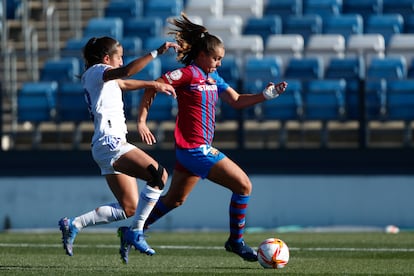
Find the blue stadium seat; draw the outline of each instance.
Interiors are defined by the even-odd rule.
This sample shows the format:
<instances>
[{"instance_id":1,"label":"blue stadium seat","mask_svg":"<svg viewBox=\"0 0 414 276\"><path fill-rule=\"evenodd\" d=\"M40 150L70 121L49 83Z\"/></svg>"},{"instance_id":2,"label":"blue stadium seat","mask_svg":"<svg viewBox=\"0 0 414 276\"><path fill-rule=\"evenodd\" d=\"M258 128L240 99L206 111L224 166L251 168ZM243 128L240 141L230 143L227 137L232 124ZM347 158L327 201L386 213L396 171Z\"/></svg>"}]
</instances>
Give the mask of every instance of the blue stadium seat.
<instances>
[{"instance_id":1,"label":"blue stadium seat","mask_svg":"<svg viewBox=\"0 0 414 276\"><path fill-rule=\"evenodd\" d=\"M360 93L360 86L362 81L365 77L365 66L364 59L360 57L348 57L344 58L332 58L325 71L325 79L344 79L346 82L346 88L345 99L347 114L347 119L352 120L356 120L360 118L360 101L359 97Z\"/></svg>"},{"instance_id":2,"label":"blue stadium seat","mask_svg":"<svg viewBox=\"0 0 414 276\"><path fill-rule=\"evenodd\" d=\"M323 33L328 34L339 34L343 36L347 42L349 35L359 34L363 34L363 19L361 15L355 14L340 14L342 15L328 17L324 18L323 23Z\"/></svg>"},{"instance_id":3,"label":"blue stadium seat","mask_svg":"<svg viewBox=\"0 0 414 276\"><path fill-rule=\"evenodd\" d=\"M89 20L84 30L83 35L85 37L94 37L109 36L120 41L123 37L123 20L120 18L100 18L96 17Z\"/></svg>"},{"instance_id":4,"label":"blue stadium seat","mask_svg":"<svg viewBox=\"0 0 414 276\"><path fill-rule=\"evenodd\" d=\"M372 120L377 121L385 120L387 111L386 101L386 97L387 81L384 79L366 79L365 84L365 114L368 121Z\"/></svg>"},{"instance_id":5,"label":"blue stadium seat","mask_svg":"<svg viewBox=\"0 0 414 276\"><path fill-rule=\"evenodd\" d=\"M43 82L25 82L22 87L18 92L17 103L17 116L18 122L24 122L28 121L37 124L44 122L52 121L55 119L56 107L56 95L58 88L58 83L55 81L47 81Z\"/></svg>"},{"instance_id":6,"label":"blue stadium seat","mask_svg":"<svg viewBox=\"0 0 414 276\"><path fill-rule=\"evenodd\" d=\"M142 50L142 42L140 38L136 37L124 37L120 42L123 48L123 52L124 56L133 55L140 55Z\"/></svg>"},{"instance_id":7,"label":"blue stadium seat","mask_svg":"<svg viewBox=\"0 0 414 276\"><path fill-rule=\"evenodd\" d=\"M57 81L58 83L65 82L75 82L79 81L80 72L80 68L79 59L74 57L65 57L67 58L54 59L50 59L46 61L44 65L41 69L40 80L43 81Z\"/></svg>"},{"instance_id":8,"label":"blue stadium seat","mask_svg":"<svg viewBox=\"0 0 414 276\"><path fill-rule=\"evenodd\" d=\"M412 132L411 123L414 119L414 79L407 79L403 80L399 80L393 81L387 83L387 120L400 120L404 121L404 145L409 146L412 142Z\"/></svg>"},{"instance_id":9,"label":"blue stadium seat","mask_svg":"<svg viewBox=\"0 0 414 276\"><path fill-rule=\"evenodd\" d=\"M398 34L404 32L404 21L403 17L399 14L382 14L380 15L375 15L369 16L365 25L364 33L369 33L373 33L371 34L379 33L383 35L385 42L386 47L391 38L394 34Z\"/></svg>"},{"instance_id":10,"label":"blue stadium seat","mask_svg":"<svg viewBox=\"0 0 414 276\"><path fill-rule=\"evenodd\" d=\"M220 76L233 88L237 91L239 90L240 75L240 71L238 63L236 57L232 55L226 55L224 59L221 61L221 65L217 70Z\"/></svg>"},{"instance_id":11,"label":"blue stadium seat","mask_svg":"<svg viewBox=\"0 0 414 276\"><path fill-rule=\"evenodd\" d=\"M174 121L175 119L176 114L177 110L177 101L171 96L167 95L164 93L157 93L157 95L154 100L154 101L151 106L148 116L148 120L150 121L154 121L158 123L166 121Z\"/></svg>"},{"instance_id":12,"label":"blue stadium seat","mask_svg":"<svg viewBox=\"0 0 414 276\"><path fill-rule=\"evenodd\" d=\"M61 51L61 55L64 57L75 57L82 58L82 50L91 37L82 37L80 38L71 38L67 40L65 45Z\"/></svg>"},{"instance_id":13,"label":"blue stadium seat","mask_svg":"<svg viewBox=\"0 0 414 276\"><path fill-rule=\"evenodd\" d=\"M262 109L261 120L280 120L284 121L291 120L301 120L303 115L303 102L302 95L303 91L302 84L300 80L291 80L287 79L288 86L285 92L277 98L273 100L266 101L262 103Z\"/></svg>"},{"instance_id":14,"label":"blue stadium seat","mask_svg":"<svg viewBox=\"0 0 414 276\"><path fill-rule=\"evenodd\" d=\"M66 122L70 121L76 123L78 123L91 120L87 105L85 101L85 94L83 86L80 82L75 83L73 82L66 82L60 84L56 95L56 100L57 122Z\"/></svg>"},{"instance_id":15,"label":"blue stadium seat","mask_svg":"<svg viewBox=\"0 0 414 276\"><path fill-rule=\"evenodd\" d=\"M183 67L183 64L179 63L176 59L176 53L173 49L169 49L167 52L157 58L161 61L161 73L165 73L172 70ZM145 41L143 51L148 52L149 52L159 47L164 43L167 41L175 41L170 37L152 37L150 38L149 38Z\"/></svg>"},{"instance_id":16,"label":"blue stadium seat","mask_svg":"<svg viewBox=\"0 0 414 276\"><path fill-rule=\"evenodd\" d=\"M261 18L249 18L245 23L244 28L242 33L246 35L252 35L257 34L261 36L263 40L264 44L266 44L269 35L278 34L282 34L282 21L280 16L274 15L272 16L265 16Z\"/></svg>"},{"instance_id":17,"label":"blue stadium seat","mask_svg":"<svg viewBox=\"0 0 414 276\"><path fill-rule=\"evenodd\" d=\"M321 16L314 14L308 14L306 15L290 17L283 21L283 34L300 34L303 38L306 46L309 36L315 34L322 34L322 20Z\"/></svg>"},{"instance_id":18,"label":"blue stadium seat","mask_svg":"<svg viewBox=\"0 0 414 276\"><path fill-rule=\"evenodd\" d=\"M132 18L124 20L124 28L123 33L125 37L136 37L140 38L144 46L147 39L153 37L160 37L161 35L163 23L161 19L156 17L151 17L149 18L145 17L140 18Z\"/></svg>"},{"instance_id":19,"label":"blue stadium seat","mask_svg":"<svg viewBox=\"0 0 414 276\"><path fill-rule=\"evenodd\" d=\"M289 121L303 121L303 113L304 111L302 95L302 85L301 81L297 80L285 80L288 82L288 86L285 92L277 98L273 100L266 101L261 104L261 109L260 120L263 121L276 120L280 121L281 125L279 136L279 141L280 147L284 148L288 140L288 132L286 128L286 123Z\"/></svg>"},{"instance_id":20,"label":"blue stadium seat","mask_svg":"<svg viewBox=\"0 0 414 276\"><path fill-rule=\"evenodd\" d=\"M257 93L263 90L269 82L276 83L280 79L281 75L281 68L282 66L281 61L279 58L272 56L265 56L267 57L259 58L253 57L247 58L245 66L244 75L242 79L243 81L243 90L247 93Z\"/></svg>"},{"instance_id":21,"label":"blue stadium seat","mask_svg":"<svg viewBox=\"0 0 414 276\"><path fill-rule=\"evenodd\" d=\"M399 1L391 0L382 0L383 2L383 14L401 14L405 22L408 18L408 17L414 14L414 0L397 0Z\"/></svg>"},{"instance_id":22,"label":"blue stadium seat","mask_svg":"<svg viewBox=\"0 0 414 276\"><path fill-rule=\"evenodd\" d=\"M302 58L291 58L288 63L285 70L284 74L284 78L291 79L297 79L306 80L319 79L323 78L324 70L323 61L322 63L322 58L314 57L306 57Z\"/></svg>"},{"instance_id":23,"label":"blue stadium seat","mask_svg":"<svg viewBox=\"0 0 414 276\"><path fill-rule=\"evenodd\" d=\"M7 10L3 12L6 14L6 19L17 19L21 17L22 11L22 6L23 4L21 0L5 0L7 1L6 4L7 5L6 9Z\"/></svg>"},{"instance_id":24,"label":"blue stadium seat","mask_svg":"<svg viewBox=\"0 0 414 276\"><path fill-rule=\"evenodd\" d=\"M386 94L387 98L387 120L397 120L410 121L414 120L414 79L406 79L404 80L398 80L387 82L387 90Z\"/></svg>"},{"instance_id":25,"label":"blue stadium seat","mask_svg":"<svg viewBox=\"0 0 414 276\"><path fill-rule=\"evenodd\" d=\"M343 8L342 13L347 14L359 14L363 17L364 21L365 22L368 17L372 15L378 14L382 14L383 3L382 1L384 0L347 0L343 1Z\"/></svg>"},{"instance_id":26,"label":"blue stadium seat","mask_svg":"<svg viewBox=\"0 0 414 276\"><path fill-rule=\"evenodd\" d=\"M105 17L109 17L130 18L138 18L142 16L144 7L143 6L143 1L137 0L110 0L104 11L105 15Z\"/></svg>"},{"instance_id":27,"label":"blue stadium seat","mask_svg":"<svg viewBox=\"0 0 414 276\"><path fill-rule=\"evenodd\" d=\"M302 15L303 5L302 0L267 0L264 5L263 14L264 16L268 15L272 16L273 15L277 15L281 17L283 22L288 18L292 17L293 16L300 16Z\"/></svg>"},{"instance_id":28,"label":"blue stadium seat","mask_svg":"<svg viewBox=\"0 0 414 276\"><path fill-rule=\"evenodd\" d=\"M320 15L323 19L327 17L340 15L342 12L342 0L305 0L303 3L303 14L316 14Z\"/></svg>"},{"instance_id":29,"label":"blue stadium seat","mask_svg":"<svg viewBox=\"0 0 414 276\"><path fill-rule=\"evenodd\" d=\"M159 59L155 59L146 66L139 72L131 76L132 79L143 80L154 80L158 79L161 75L161 62ZM144 90L142 88L141 90L131 91L124 93L124 105L125 113L128 120L131 115L134 119L137 115L137 107L139 104L140 98ZM133 60L133 57L126 57L125 60L125 64L127 64Z\"/></svg>"},{"instance_id":30,"label":"blue stadium seat","mask_svg":"<svg viewBox=\"0 0 414 276\"><path fill-rule=\"evenodd\" d=\"M319 120L323 121L336 120L341 120L345 119L346 110L345 101L345 97L346 81L342 79L325 79L321 80L312 80L307 82L304 94L304 115L307 120Z\"/></svg>"},{"instance_id":31,"label":"blue stadium seat","mask_svg":"<svg viewBox=\"0 0 414 276\"><path fill-rule=\"evenodd\" d=\"M396 55L391 57L377 58L372 58L371 62L367 68L366 74L367 78L374 79L381 79L383 78L388 80L403 79L407 78L407 64L405 58L402 56L397 57Z\"/></svg>"},{"instance_id":32,"label":"blue stadium seat","mask_svg":"<svg viewBox=\"0 0 414 276\"><path fill-rule=\"evenodd\" d=\"M180 15L181 11L185 10L184 9L184 5L183 0L171 0L167 1L163 0L153 0L149 1L145 1L144 4L144 17L159 17L162 21L163 25L166 25L166 19L170 17L176 17Z\"/></svg>"}]
</instances>

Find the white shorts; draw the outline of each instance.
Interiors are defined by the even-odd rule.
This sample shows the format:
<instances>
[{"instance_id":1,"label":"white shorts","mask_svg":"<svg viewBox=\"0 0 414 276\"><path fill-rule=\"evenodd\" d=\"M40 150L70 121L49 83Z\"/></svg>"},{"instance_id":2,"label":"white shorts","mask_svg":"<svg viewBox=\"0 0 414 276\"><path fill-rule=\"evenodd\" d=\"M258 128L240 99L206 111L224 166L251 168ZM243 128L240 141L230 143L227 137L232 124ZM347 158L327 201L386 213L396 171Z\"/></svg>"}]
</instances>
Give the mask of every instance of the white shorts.
<instances>
[{"instance_id":1,"label":"white shorts","mask_svg":"<svg viewBox=\"0 0 414 276\"><path fill-rule=\"evenodd\" d=\"M137 147L120 138L113 136L108 135L100 139L92 145L92 154L93 158L100 168L101 170L101 175L114 174L121 174L118 172L113 168L113 163L117 160L124 154Z\"/></svg>"}]
</instances>

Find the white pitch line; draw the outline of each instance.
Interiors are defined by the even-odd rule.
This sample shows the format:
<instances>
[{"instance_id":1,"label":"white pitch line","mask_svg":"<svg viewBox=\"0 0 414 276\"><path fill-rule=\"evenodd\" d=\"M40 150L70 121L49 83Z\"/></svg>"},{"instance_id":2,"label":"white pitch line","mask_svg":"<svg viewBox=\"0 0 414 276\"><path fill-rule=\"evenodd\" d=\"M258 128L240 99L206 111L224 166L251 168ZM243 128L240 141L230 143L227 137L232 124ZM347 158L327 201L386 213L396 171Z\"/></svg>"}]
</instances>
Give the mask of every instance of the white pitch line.
<instances>
[{"instance_id":1,"label":"white pitch line","mask_svg":"<svg viewBox=\"0 0 414 276\"><path fill-rule=\"evenodd\" d=\"M414 252L414 248L326 248L322 247L312 248L304 248L290 247L289 249L292 251L309 251L332 252ZM168 245L158 245L153 248L183 250L223 250L225 247L217 246L190 246ZM22 248L60 248L63 246L60 244L46 244L12 243L0 243L0 247L7 248L7 247ZM80 248L118 248L118 245L94 245L76 244L75 247Z\"/></svg>"}]
</instances>

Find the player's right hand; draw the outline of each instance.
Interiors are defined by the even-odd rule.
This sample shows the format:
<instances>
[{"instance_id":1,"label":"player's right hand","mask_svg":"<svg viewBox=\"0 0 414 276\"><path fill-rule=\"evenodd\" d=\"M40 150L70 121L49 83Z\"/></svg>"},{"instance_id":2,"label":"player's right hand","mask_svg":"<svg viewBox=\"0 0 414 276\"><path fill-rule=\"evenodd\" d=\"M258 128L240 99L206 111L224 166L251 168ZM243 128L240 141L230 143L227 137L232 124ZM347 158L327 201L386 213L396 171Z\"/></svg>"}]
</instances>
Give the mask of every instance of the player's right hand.
<instances>
[{"instance_id":1,"label":"player's right hand","mask_svg":"<svg viewBox=\"0 0 414 276\"><path fill-rule=\"evenodd\" d=\"M137 125L137 129L142 141L148 145L151 145L156 143L156 139L148 127L145 122L138 122Z\"/></svg>"}]
</instances>

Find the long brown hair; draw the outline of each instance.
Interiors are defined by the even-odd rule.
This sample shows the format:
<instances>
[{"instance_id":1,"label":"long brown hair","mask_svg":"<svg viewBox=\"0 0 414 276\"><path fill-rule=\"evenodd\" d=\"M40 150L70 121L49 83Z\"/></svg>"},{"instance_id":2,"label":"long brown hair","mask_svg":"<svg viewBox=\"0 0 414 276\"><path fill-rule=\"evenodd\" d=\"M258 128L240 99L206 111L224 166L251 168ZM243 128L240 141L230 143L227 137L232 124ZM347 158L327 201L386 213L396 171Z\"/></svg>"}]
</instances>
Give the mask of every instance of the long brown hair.
<instances>
[{"instance_id":1,"label":"long brown hair","mask_svg":"<svg viewBox=\"0 0 414 276\"><path fill-rule=\"evenodd\" d=\"M224 47L222 41L217 37L209 33L206 27L194 23L190 21L184 13L181 13L181 18L177 18L169 20L169 23L173 25L178 28L172 29L168 34L172 34L175 35L175 39L180 47L180 48L177 52L177 60L186 65L190 65L200 52L204 52L210 55L214 53L217 47Z\"/></svg>"},{"instance_id":2,"label":"long brown hair","mask_svg":"<svg viewBox=\"0 0 414 276\"><path fill-rule=\"evenodd\" d=\"M117 50L120 45L118 41L110 37L105 36L103 37L91 37L83 48L83 56L85 63L85 70L92 66L96 64L102 63L103 59L106 55L112 56Z\"/></svg>"}]
</instances>

